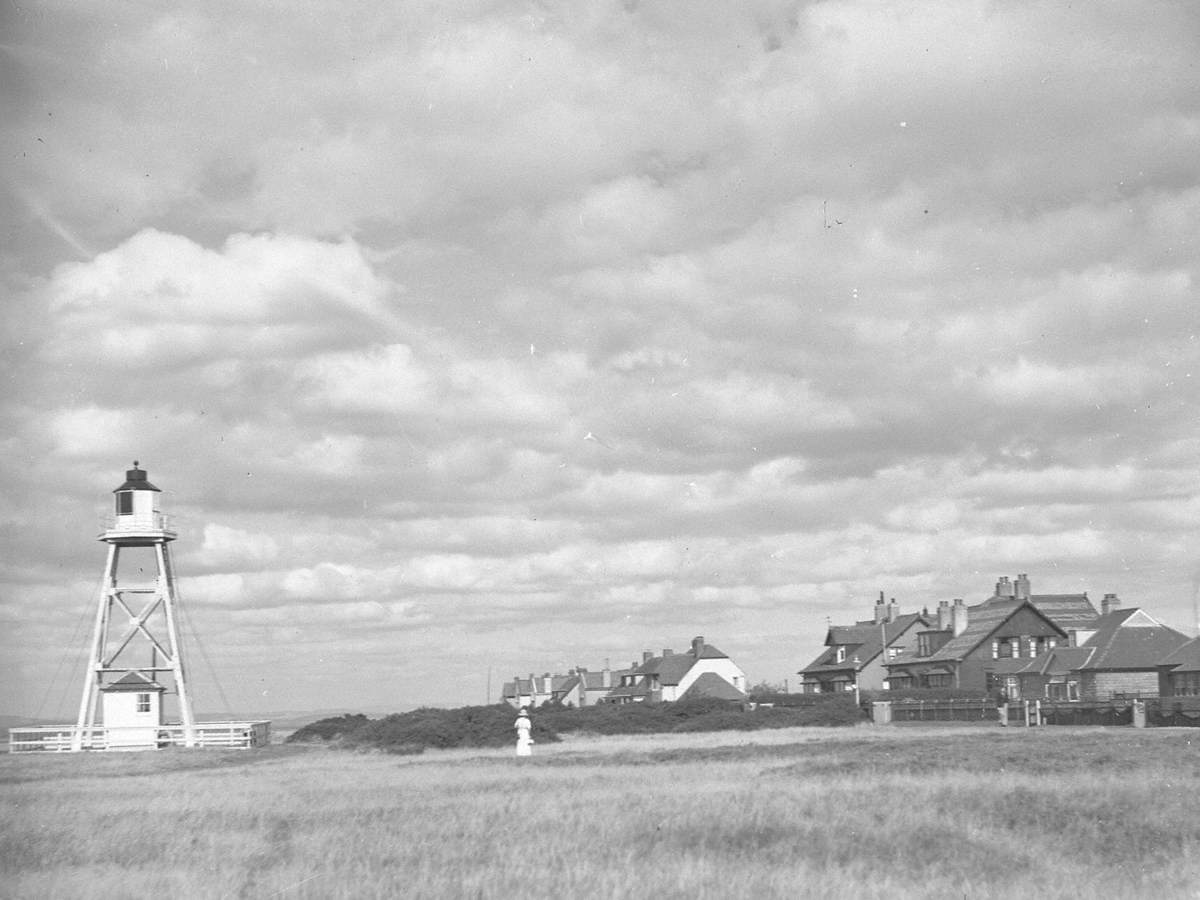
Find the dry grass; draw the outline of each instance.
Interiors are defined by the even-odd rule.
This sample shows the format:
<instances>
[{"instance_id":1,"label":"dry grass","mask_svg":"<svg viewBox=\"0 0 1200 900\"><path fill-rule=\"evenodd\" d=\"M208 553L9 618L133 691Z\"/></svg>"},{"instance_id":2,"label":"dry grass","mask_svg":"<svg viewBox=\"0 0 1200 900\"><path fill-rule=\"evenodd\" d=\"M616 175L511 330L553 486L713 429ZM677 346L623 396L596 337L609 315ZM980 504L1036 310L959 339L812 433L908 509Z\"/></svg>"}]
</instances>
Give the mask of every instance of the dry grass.
<instances>
[{"instance_id":1,"label":"dry grass","mask_svg":"<svg viewBox=\"0 0 1200 900\"><path fill-rule=\"evenodd\" d=\"M807 897L817 898L1200 897L1200 732L1180 729L1019 729L897 727L569 739L519 761L507 751L449 751L406 757L281 747L257 751L187 751L0 759L0 794L7 812L0 837L4 897L456 898Z\"/></svg>"}]
</instances>

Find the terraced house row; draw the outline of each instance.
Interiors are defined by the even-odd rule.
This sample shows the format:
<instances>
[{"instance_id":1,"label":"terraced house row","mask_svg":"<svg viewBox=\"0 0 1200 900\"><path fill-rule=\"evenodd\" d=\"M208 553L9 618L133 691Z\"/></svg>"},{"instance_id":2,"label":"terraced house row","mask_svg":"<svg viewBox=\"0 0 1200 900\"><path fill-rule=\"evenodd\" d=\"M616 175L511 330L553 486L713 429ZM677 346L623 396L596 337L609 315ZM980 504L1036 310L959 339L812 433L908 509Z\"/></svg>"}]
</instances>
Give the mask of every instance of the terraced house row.
<instances>
[{"instance_id":1,"label":"terraced house row","mask_svg":"<svg viewBox=\"0 0 1200 900\"><path fill-rule=\"evenodd\" d=\"M939 601L936 611L901 614L894 599L887 603L881 593L871 618L828 628L824 651L799 673L804 693L818 693L853 690L901 690L911 688L952 688L974 695L1003 693L1009 700L1036 699L1101 701L1114 699L1200 695L1200 641L1163 624L1141 608L1123 608L1116 593L1105 594L1098 611L1086 594L1033 594L1027 574L999 578L990 597L972 606L959 599Z\"/></svg>"},{"instance_id":2,"label":"terraced house row","mask_svg":"<svg viewBox=\"0 0 1200 900\"><path fill-rule=\"evenodd\" d=\"M628 668L612 670L607 665L594 671L581 667L572 668L565 674L531 674L526 678L516 677L502 686L502 699L514 707L536 707L549 703L578 707L606 703L669 702L688 698L703 697L736 700L746 700L746 675L725 653L705 642L704 636L696 636L687 651L676 652L668 648L657 655L648 650L644 651L641 662L633 661Z\"/></svg>"}]
</instances>

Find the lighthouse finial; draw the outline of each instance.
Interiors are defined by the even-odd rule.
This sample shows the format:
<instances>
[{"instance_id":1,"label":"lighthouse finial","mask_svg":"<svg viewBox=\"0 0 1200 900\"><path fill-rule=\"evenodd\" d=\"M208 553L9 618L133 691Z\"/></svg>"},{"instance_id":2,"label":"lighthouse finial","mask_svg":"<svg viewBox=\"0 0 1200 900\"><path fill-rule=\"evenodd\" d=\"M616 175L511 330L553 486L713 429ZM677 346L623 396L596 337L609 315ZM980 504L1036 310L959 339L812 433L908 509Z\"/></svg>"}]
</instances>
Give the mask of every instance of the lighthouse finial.
<instances>
[{"instance_id":1,"label":"lighthouse finial","mask_svg":"<svg viewBox=\"0 0 1200 900\"><path fill-rule=\"evenodd\" d=\"M133 463L133 465L136 470L137 466L138 468L139 462L138 460L134 460Z\"/></svg>"}]
</instances>

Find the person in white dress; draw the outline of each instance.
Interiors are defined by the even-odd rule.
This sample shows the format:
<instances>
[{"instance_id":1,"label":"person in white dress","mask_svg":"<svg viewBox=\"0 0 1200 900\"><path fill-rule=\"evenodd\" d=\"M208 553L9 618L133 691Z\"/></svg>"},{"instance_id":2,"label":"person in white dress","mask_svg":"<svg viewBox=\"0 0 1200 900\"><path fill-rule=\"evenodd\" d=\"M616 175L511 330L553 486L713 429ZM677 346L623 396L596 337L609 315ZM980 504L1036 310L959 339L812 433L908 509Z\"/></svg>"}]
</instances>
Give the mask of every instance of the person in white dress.
<instances>
[{"instance_id":1,"label":"person in white dress","mask_svg":"<svg viewBox=\"0 0 1200 900\"><path fill-rule=\"evenodd\" d=\"M531 756L533 740L530 734L531 730L531 722L527 709L522 707L514 724L517 732L516 751L516 756Z\"/></svg>"}]
</instances>

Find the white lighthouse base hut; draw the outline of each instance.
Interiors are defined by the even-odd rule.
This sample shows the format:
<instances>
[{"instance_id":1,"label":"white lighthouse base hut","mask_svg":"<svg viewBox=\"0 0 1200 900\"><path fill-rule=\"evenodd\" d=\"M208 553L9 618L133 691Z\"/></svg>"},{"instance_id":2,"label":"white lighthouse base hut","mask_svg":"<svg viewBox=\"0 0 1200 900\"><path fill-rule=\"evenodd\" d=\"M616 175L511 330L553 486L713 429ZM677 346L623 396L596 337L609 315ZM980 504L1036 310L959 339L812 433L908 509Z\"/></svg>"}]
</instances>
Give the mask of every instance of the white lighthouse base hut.
<instances>
[{"instance_id":1,"label":"white lighthouse base hut","mask_svg":"<svg viewBox=\"0 0 1200 900\"><path fill-rule=\"evenodd\" d=\"M160 727L163 723L162 698L165 688L138 672L130 672L119 680L100 689L102 697L102 715L106 747L110 749L150 749L158 746Z\"/></svg>"}]
</instances>

